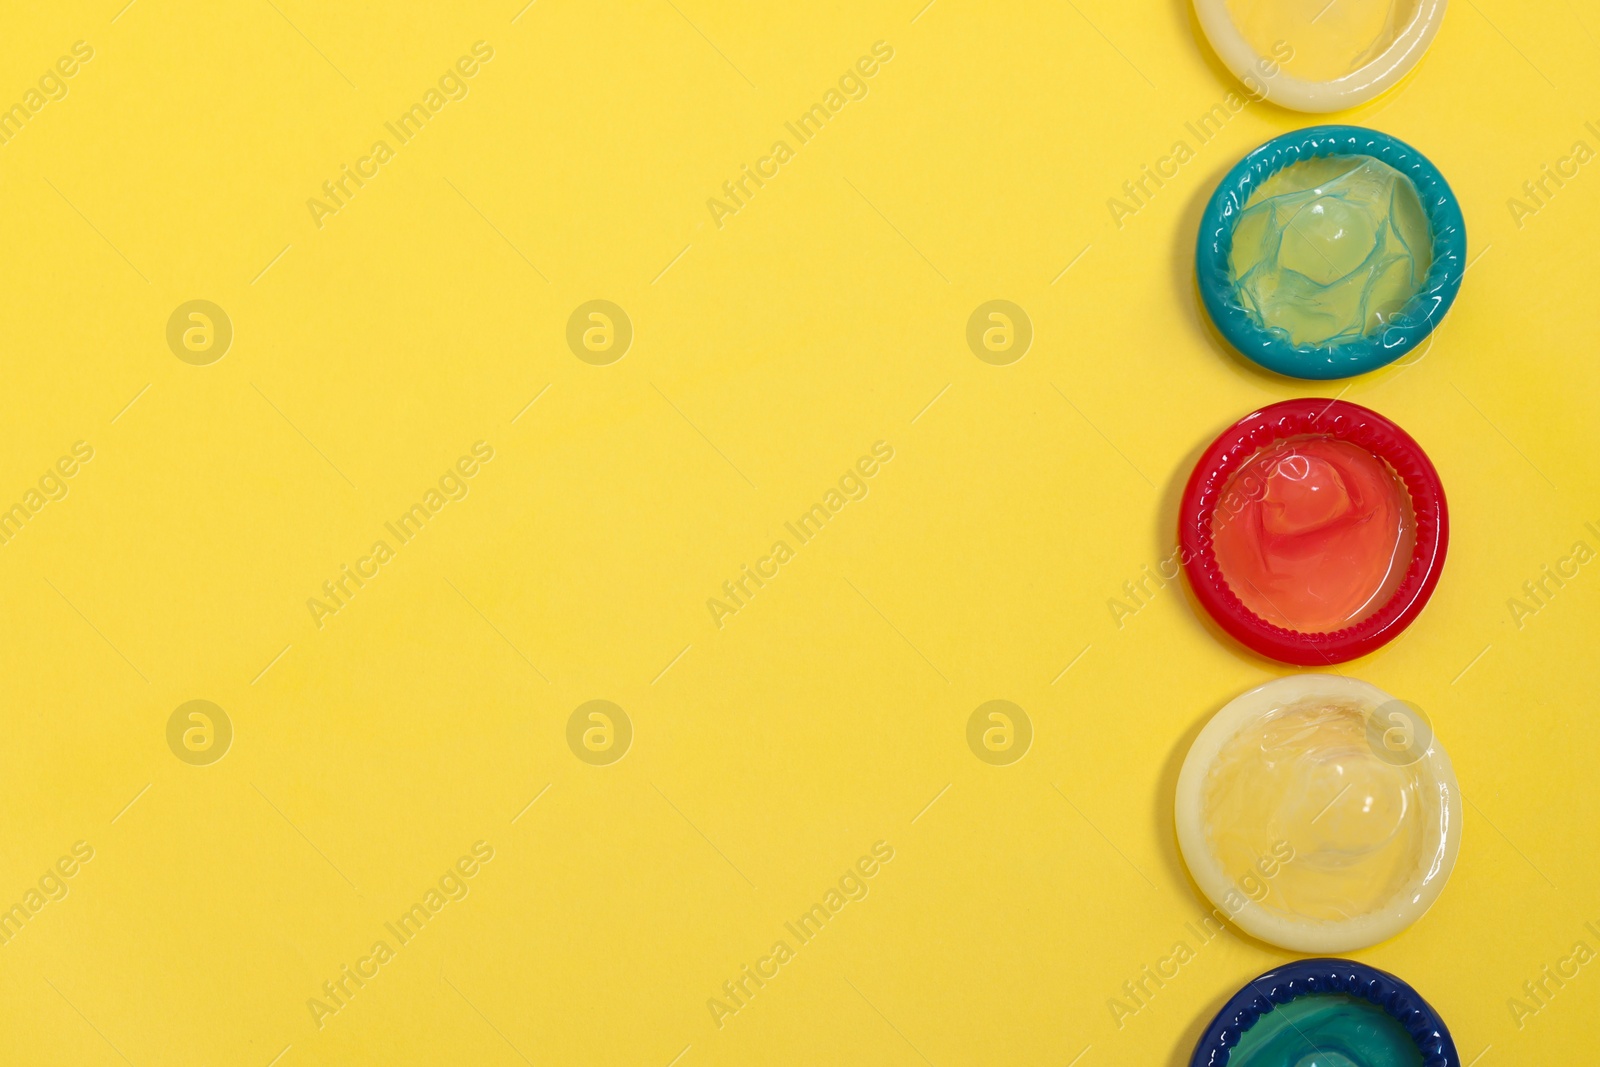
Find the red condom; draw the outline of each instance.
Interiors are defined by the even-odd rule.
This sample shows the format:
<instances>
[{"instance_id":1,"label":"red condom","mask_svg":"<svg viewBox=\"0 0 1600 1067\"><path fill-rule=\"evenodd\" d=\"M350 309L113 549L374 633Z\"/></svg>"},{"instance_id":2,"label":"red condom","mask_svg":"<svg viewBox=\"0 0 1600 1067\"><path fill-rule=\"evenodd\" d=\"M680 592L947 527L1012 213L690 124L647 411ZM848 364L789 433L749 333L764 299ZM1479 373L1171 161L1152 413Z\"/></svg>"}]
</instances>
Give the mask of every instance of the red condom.
<instances>
[{"instance_id":1,"label":"red condom","mask_svg":"<svg viewBox=\"0 0 1600 1067\"><path fill-rule=\"evenodd\" d=\"M1179 519L1180 557L1197 600L1225 631L1252 650L1279 661L1301 665L1331 665L1369 653L1396 637L1420 612L1437 584L1448 544L1448 511L1438 474L1418 444L1394 423L1367 408L1336 400L1305 398L1275 404L1250 414L1223 433L1201 457L1184 490Z\"/></svg>"}]
</instances>

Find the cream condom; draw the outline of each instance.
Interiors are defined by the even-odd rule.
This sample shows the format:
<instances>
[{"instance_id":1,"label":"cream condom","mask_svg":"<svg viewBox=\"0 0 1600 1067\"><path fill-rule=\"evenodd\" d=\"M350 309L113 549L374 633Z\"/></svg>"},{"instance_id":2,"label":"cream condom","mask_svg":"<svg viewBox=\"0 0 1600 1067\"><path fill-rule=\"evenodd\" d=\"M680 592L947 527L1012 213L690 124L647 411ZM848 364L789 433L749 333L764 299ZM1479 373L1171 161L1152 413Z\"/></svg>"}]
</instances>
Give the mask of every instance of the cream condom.
<instances>
[{"instance_id":1,"label":"cream condom","mask_svg":"<svg viewBox=\"0 0 1600 1067\"><path fill-rule=\"evenodd\" d=\"M1281 106L1305 112L1333 112L1361 104L1395 85L1416 65L1433 40L1444 17L1446 0L1265 0L1194 0L1196 15L1211 46L1230 71L1254 91Z\"/></svg>"},{"instance_id":2,"label":"cream condom","mask_svg":"<svg viewBox=\"0 0 1600 1067\"><path fill-rule=\"evenodd\" d=\"M1365 682L1339 676L1306 674L1281 678L1244 693L1226 705L1199 733L1180 772L1176 795L1176 828L1184 861L1198 886L1236 926L1265 942L1304 953L1342 953L1373 945L1399 933L1427 912L1447 882L1459 849L1463 811L1451 762L1420 712Z\"/></svg>"}]
</instances>

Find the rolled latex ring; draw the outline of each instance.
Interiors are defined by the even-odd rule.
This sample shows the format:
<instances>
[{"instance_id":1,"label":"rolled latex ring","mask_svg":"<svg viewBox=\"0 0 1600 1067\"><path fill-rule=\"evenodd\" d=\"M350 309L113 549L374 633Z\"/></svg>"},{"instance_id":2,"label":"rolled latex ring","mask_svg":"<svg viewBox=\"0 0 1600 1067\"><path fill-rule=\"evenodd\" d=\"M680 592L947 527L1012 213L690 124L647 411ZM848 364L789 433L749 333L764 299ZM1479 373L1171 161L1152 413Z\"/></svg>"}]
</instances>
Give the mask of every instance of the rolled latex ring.
<instances>
[{"instance_id":1,"label":"rolled latex ring","mask_svg":"<svg viewBox=\"0 0 1600 1067\"><path fill-rule=\"evenodd\" d=\"M1343 953L1365 948L1399 934L1431 908L1451 874L1461 843L1462 801L1451 761L1420 710L1365 682L1343 676L1308 674L1277 679L1244 693L1224 706L1200 731L1181 768L1175 796L1175 822L1181 854L1194 881L1216 908L1213 917L1272 945L1304 953Z\"/></svg>"},{"instance_id":2,"label":"rolled latex ring","mask_svg":"<svg viewBox=\"0 0 1600 1067\"><path fill-rule=\"evenodd\" d=\"M1421 614L1440 580L1449 545L1448 507L1439 474L1420 445L1399 426L1379 413L1347 401L1305 398L1280 402L1252 412L1219 435L1197 461L1181 497L1178 534L1181 564L1197 602L1228 635L1255 652L1282 662L1305 666L1331 666L1369 654L1396 638ZM1365 452L1370 463L1392 472L1389 482L1395 495L1404 494L1413 532L1409 551L1391 588L1388 582L1369 602L1370 612L1326 630L1294 627L1292 619L1263 617L1256 611L1287 604L1278 592L1275 606L1262 594L1234 588L1217 541L1219 517L1246 520L1284 484L1277 477L1259 478L1260 457L1285 444L1306 446L1316 442ZM1329 564L1322 564L1319 586L1326 589L1330 573ZM1301 471L1280 465L1292 477ZM1299 567L1284 576L1308 573ZM1251 595L1250 606L1240 596Z\"/></svg>"},{"instance_id":3,"label":"rolled latex ring","mask_svg":"<svg viewBox=\"0 0 1600 1067\"><path fill-rule=\"evenodd\" d=\"M1297 1030L1304 1043L1318 1050L1311 1062L1348 1064L1353 1060L1329 1045L1366 1044L1383 1037L1415 1051L1413 1061L1427 1067L1461 1067L1462 1062L1448 1027L1435 1009L1414 988L1393 974L1350 960L1326 958L1294 961L1249 980L1218 1012L1197 1042L1189 1067L1250 1067L1262 1061L1249 1041L1260 1030L1272 1027L1277 1016L1288 1016L1298 1008L1341 1003L1361 1010L1342 1024L1337 1019L1322 1022L1286 1019L1277 1028Z\"/></svg>"},{"instance_id":4,"label":"rolled latex ring","mask_svg":"<svg viewBox=\"0 0 1600 1067\"><path fill-rule=\"evenodd\" d=\"M1243 356L1272 372L1299 379L1328 380L1364 374L1400 359L1427 339L1454 303L1466 269L1467 233L1460 203L1441 172L1418 149L1378 131L1356 126L1327 125L1289 131L1255 148L1227 173L1206 204L1197 237L1196 276L1203 307L1223 339ZM1253 191L1277 173L1298 162L1330 156L1370 157L1396 170L1412 183L1426 217L1431 239L1431 265L1421 287L1388 326L1365 337L1332 344L1295 344L1282 331L1266 328L1242 307L1230 266L1235 230Z\"/></svg>"},{"instance_id":5,"label":"rolled latex ring","mask_svg":"<svg viewBox=\"0 0 1600 1067\"><path fill-rule=\"evenodd\" d=\"M1354 107L1375 97L1399 82L1416 65L1433 40L1444 17L1447 0L1421 0L1413 19L1378 56L1346 75L1326 81L1312 81L1292 76L1257 53L1238 28L1225 0L1193 0L1196 14L1209 43L1233 75L1277 105L1304 112L1327 113Z\"/></svg>"}]
</instances>

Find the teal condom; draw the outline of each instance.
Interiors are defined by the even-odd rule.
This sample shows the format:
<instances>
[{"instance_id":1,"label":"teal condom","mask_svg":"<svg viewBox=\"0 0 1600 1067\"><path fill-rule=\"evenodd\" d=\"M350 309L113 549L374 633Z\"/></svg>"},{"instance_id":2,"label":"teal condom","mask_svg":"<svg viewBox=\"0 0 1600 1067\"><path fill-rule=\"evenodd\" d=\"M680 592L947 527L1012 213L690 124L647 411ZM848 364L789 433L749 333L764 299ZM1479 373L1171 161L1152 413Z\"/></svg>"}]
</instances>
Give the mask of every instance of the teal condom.
<instances>
[{"instance_id":1,"label":"teal condom","mask_svg":"<svg viewBox=\"0 0 1600 1067\"><path fill-rule=\"evenodd\" d=\"M1377 131L1345 126L1321 126L1277 137L1251 152L1224 178L1205 209L1197 245L1197 279L1203 304L1219 333L1238 352L1267 369L1295 378L1330 379L1364 373L1399 359L1429 336L1454 300L1465 266L1465 228L1459 205L1441 174L1417 150Z\"/></svg>"}]
</instances>

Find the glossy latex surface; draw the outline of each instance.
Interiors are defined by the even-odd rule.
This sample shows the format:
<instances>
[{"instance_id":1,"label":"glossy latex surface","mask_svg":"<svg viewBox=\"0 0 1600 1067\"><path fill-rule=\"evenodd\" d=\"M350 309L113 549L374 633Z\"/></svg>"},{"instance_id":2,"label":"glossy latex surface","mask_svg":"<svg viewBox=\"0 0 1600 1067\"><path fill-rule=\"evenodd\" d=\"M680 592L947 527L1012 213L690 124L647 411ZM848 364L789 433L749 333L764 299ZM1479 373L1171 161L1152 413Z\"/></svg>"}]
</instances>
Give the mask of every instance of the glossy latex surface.
<instances>
[{"instance_id":1,"label":"glossy latex surface","mask_svg":"<svg viewBox=\"0 0 1600 1067\"><path fill-rule=\"evenodd\" d=\"M1229 1056L1228 1067L1421 1067L1424 1059L1401 1024L1375 1004L1344 994L1310 994L1278 1006L1260 1017L1244 1034Z\"/></svg>"},{"instance_id":2,"label":"glossy latex surface","mask_svg":"<svg viewBox=\"0 0 1600 1067\"><path fill-rule=\"evenodd\" d=\"M1202 818L1208 849L1232 883L1249 887L1258 905L1283 917L1320 921L1341 921L1367 915L1425 885L1443 847L1440 804L1419 764L1403 765L1375 750L1368 734L1368 716L1375 710L1351 699L1307 697L1248 722L1220 748L1202 787ZM1263 869L1262 858L1271 854L1283 861Z\"/></svg>"},{"instance_id":3,"label":"glossy latex surface","mask_svg":"<svg viewBox=\"0 0 1600 1067\"><path fill-rule=\"evenodd\" d=\"M1254 51L1263 56L1288 56L1279 62L1285 74L1315 82L1325 82L1357 72L1394 44L1415 21L1421 7L1420 0L1347 0L1330 5L1327 0L1227 0L1228 15Z\"/></svg>"},{"instance_id":4,"label":"glossy latex surface","mask_svg":"<svg viewBox=\"0 0 1600 1067\"><path fill-rule=\"evenodd\" d=\"M1379 160L1363 156L1328 156L1298 162L1272 175L1252 193L1234 231L1230 265L1241 303L1263 328L1282 330L1293 344L1332 344L1369 335L1385 326L1421 288L1432 263L1430 227L1414 186L1405 176Z\"/></svg>"},{"instance_id":5,"label":"glossy latex surface","mask_svg":"<svg viewBox=\"0 0 1600 1067\"><path fill-rule=\"evenodd\" d=\"M1263 449L1233 475L1211 520L1217 562L1228 585L1248 609L1272 624L1303 632L1329 632L1362 620L1380 608L1401 581L1415 542L1415 523L1408 492L1383 460L1350 442L1307 436L1277 441Z\"/></svg>"}]
</instances>

